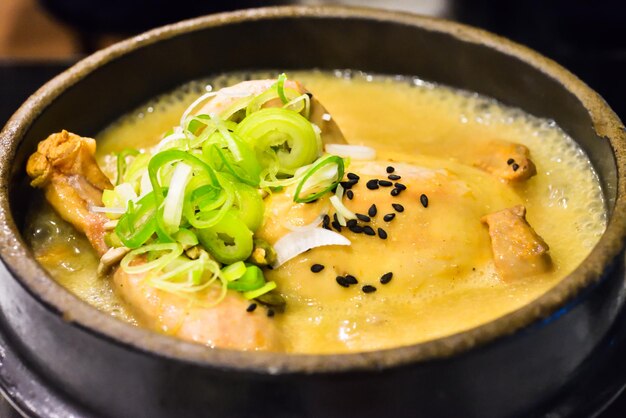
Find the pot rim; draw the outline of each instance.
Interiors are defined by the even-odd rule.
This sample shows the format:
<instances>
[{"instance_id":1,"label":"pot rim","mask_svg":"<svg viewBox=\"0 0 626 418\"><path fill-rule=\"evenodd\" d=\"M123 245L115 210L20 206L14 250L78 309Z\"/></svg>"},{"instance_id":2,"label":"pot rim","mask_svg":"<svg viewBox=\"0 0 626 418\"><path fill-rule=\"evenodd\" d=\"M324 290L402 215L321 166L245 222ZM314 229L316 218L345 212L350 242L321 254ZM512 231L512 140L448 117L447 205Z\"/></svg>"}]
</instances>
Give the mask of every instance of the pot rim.
<instances>
[{"instance_id":1,"label":"pot rim","mask_svg":"<svg viewBox=\"0 0 626 418\"><path fill-rule=\"evenodd\" d=\"M547 318L558 310L567 308L584 290L593 286L601 280L606 269L622 250L626 231L626 132L620 120L601 97L575 76L555 62L526 47L480 29L445 20L406 13L366 8L335 6L281 6L252 9L208 15L157 28L108 47L85 58L44 85L19 108L0 133L0 259L25 290L49 310L63 320L96 336L142 353L202 366L266 374L313 373L334 373L347 371L381 369L454 356L519 331L527 326ZM528 64L555 80L577 97L588 112L598 136L608 138L614 153L617 169L617 184L615 204L605 232L585 260L572 272L546 293L518 309L485 324L448 336L412 345L368 352L322 355L261 352L246 352L224 349L215 349L153 332L121 321L79 299L60 285L37 263L16 226L10 209L8 188L12 162L22 138L36 118L63 92L103 65L144 46L206 28L256 21L299 17L353 19L379 21L418 27L427 31L445 34L468 43L483 45Z\"/></svg>"}]
</instances>

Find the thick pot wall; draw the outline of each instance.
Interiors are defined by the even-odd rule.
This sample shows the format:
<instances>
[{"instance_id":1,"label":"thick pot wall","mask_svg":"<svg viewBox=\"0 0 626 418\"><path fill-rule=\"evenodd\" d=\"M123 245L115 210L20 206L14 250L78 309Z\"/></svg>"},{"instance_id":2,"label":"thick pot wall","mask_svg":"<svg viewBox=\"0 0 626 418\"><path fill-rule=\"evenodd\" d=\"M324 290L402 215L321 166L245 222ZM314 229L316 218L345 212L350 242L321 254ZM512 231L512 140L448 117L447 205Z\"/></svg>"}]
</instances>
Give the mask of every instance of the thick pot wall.
<instances>
[{"instance_id":1,"label":"thick pot wall","mask_svg":"<svg viewBox=\"0 0 626 418\"><path fill-rule=\"evenodd\" d=\"M0 282L0 307L3 313L3 327L14 350L20 353L22 361L45 380L54 397L43 394L17 394L14 400L25 409L46 416L66 416L69 412L81 417L194 417L208 415L224 417L340 417L351 416L378 417L390 414L395 417L427 416L432 417L507 417L524 416L556 394L575 374L579 366L598 344L612 323L621 304L623 284L623 265L621 261L596 288L589 290L560 313L519 333L456 357L377 370L330 374L326 373L274 375L201 366L139 352L69 324L26 292L14 278L7 274Z\"/></svg>"},{"instance_id":2,"label":"thick pot wall","mask_svg":"<svg viewBox=\"0 0 626 418\"><path fill-rule=\"evenodd\" d=\"M425 361L374 361L367 367L333 373L316 371L310 368L286 367L273 374L269 368L220 367L153 354L121 343L72 323L68 312L59 313L28 291L23 279L6 273L0 282L0 308L3 314L3 332L29 365L48 381L83 416L121 416L180 417L204 415L225 416L380 416L391 413L395 416L513 416L525 413L553 394L569 380L606 333L622 304L623 274L621 256L599 284L584 290L560 311L544 314L544 320L495 341L454 356ZM48 133L64 129L91 136L112 120L151 97L189 80L222 71L265 68L347 68L384 73L412 75L485 94L544 118L552 118L583 146L598 171L611 210L617 197L617 169L610 142L596 133L588 110L567 86L535 65L480 42L480 33L457 33L455 26L437 31L405 19L376 19L371 12L361 16L303 16L280 15L216 23L151 43L149 36L136 41L143 45L99 62L48 98L42 113L35 116L16 141L21 141L12 166L9 194L12 215L20 227L31 192L24 174L25 159ZM149 346L156 337L144 332L134 346ZM349 356L331 356L333 364L352 361ZM73 306L83 303L68 296L67 303ZM48 287L52 294L58 285L51 283ZM398 355L389 350L389 360ZM601 275L597 268L588 274ZM311 360L301 356L303 365Z\"/></svg>"}]
</instances>

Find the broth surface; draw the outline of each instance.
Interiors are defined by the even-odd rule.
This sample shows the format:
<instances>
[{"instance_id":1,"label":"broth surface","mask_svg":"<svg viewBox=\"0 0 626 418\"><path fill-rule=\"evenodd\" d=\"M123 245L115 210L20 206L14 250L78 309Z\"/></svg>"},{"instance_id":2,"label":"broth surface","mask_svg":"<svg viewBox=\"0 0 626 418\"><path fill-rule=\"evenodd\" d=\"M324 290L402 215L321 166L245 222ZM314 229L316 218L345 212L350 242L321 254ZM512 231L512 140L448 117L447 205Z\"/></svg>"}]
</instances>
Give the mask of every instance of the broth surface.
<instances>
[{"instance_id":1,"label":"broth surface","mask_svg":"<svg viewBox=\"0 0 626 418\"><path fill-rule=\"evenodd\" d=\"M599 182L585 155L567 135L551 121L536 118L481 96L428 83L416 78L375 76L349 71L324 72L310 71L289 73L290 78L301 81L324 104L350 143L366 145L377 149L377 159L398 166L398 174L412 170L404 163L441 174L439 185L457 190L448 194L429 188L431 202L428 214L397 217L388 240L354 240L351 247L320 247L305 253L266 275L275 282L287 301L287 311L275 317L291 352L326 353L372 350L426 341L474 327L521 307L547 291L584 260L605 229L606 215ZM99 309L131 322L135 321L104 279L96 278L97 259L85 239L68 226L46 205L34 205L27 233L39 261L64 286ZM214 89L237 83L245 76L268 79L269 73L247 75L237 74L193 82L126 115L97 136L99 164L109 177L114 177L115 159L112 154L126 148L146 148L154 145L169 128L177 123L182 112L209 84ZM494 270L487 228L478 222L482 215L521 203L527 208L527 220L549 245L554 267L549 273L510 282L499 279ZM493 138L526 145L537 168L537 175L519 185L512 186L463 162L474 147ZM348 273L358 277L360 286L343 289L335 281L336 275ZM261 232L270 241L282 226L276 218L269 218ZM366 213L370 203L364 195L351 203L357 212ZM296 224L313 219L315 212L294 214ZM405 195L407 212L421 210L418 201L411 204L409 194ZM380 275L393 270L393 280L384 286L379 283ZM313 275L309 268L316 262L325 265L324 271ZM448 197L458 199L458 206L437 206ZM377 292L366 294L359 290L365 284L376 285Z\"/></svg>"}]
</instances>

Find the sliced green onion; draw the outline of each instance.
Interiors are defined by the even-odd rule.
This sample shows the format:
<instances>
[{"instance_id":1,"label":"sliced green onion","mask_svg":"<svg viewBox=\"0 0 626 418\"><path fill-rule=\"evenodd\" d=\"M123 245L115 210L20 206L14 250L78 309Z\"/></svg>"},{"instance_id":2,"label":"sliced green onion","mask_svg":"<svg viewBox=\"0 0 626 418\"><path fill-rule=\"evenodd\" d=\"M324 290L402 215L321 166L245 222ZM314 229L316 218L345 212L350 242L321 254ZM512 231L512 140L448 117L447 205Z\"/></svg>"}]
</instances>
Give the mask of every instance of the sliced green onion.
<instances>
[{"instance_id":1,"label":"sliced green onion","mask_svg":"<svg viewBox=\"0 0 626 418\"><path fill-rule=\"evenodd\" d=\"M240 148L229 131L224 125L220 119L215 115L211 115L211 119L216 125L218 130L222 136L226 141L228 147L233 157L236 162L240 162L243 158L240 151Z\"/></svg>"},{"instance_id":2,"label":"sliced green onion","mask_svg":"<svg viewBox=\"0 0 626 418\"><path fill-rule=\"evenodd\" d=\"M233 103L228 107L221 112L219 116L222 120L235 122L237 123L246 116L246 110L255 97L251 95L249 96L243 97Z\"/></svg>"},{"instance_id":3,"label":"sliced green onion","mask_svg":"<svg viewBox=\"0 0 626 418\"><path fill-rule=\"evenodd\" d=\"M265 278L261 269L255 265L251 265L246 267L245 273L239 278L235 280L228 283L228 289L235 290L240 292L253 291L258 289L265 285Z\"/></svg>"},{"instance_id":4,"label":"sliced green onion","mask_svg":"<svg viewBox=\"0 0 626 418\"><path fill-rule=\"evenodd\" d=\"M258 111L271 102L276 101L280 101L280 104L284 105L285 104L280 97L277 90L276 83L268 89L262 93L255 96L252 99L249 103L246 109L246 117ZM284 89L283 93L287 99L294 98L300 95L300 93L293 89ZM277 105L271 107L279 107L278 103Z\"/></svg>"},{"instance_id":5,"label":"sliced green onion","mask_svg":"<svg viewBox=\"0 0 626 418\"><path fill-rule=\"evenodd\" d=\"M182 245L175 243L158 243L144 246L130 251L122 260L120 264L121 268L126 272L130 274L141 274L153 270L160 270L183 253L183 249ZM150 255L156 255L152 261L135 265L130 264L141 255L151 253Z\"/></svg>"},{"instance_id":6,"label":"sliced green onion","mask_svg":"<svg viewBox=\"0 0 626 418\"><path fill-rule=\"evenodd\" d=\"M235 129L235 133L262 152L269 149L275 152L279 163L278 172L289 174L303 165L309 164L317 158L321 151L315 132L310 122L301 115L290 110L279 108L260 109L244 119Z\"/></svg>"},{"instance_id":7,"label":"sliced green onion","mask_svg":"<svg viewBox=\"0 0 626 418\"><path fill-rule=\"evenodd\" d=\"M253 233L246 226L240 218L236 215L234 211L229 210L218 223L211 227L197 230L198 238L200 242L218 262L229 264L247 259L251 254L253 247Z\"/></svg>"},{"instance_id":8,"label":"sliced green onion","mask_svg":"<svg viewBox=\"0 0 626 418\"><path fill-rule=\"evenodd\" d=\"M213 133L217 127L212 120L211 116L202 114L201 115L193 116L187 121L185 130L192 135L197 136L204 132L204 130L210 127L213 128Z\"/></svg>"},{"instance_id":9,"label":"sliced green onion","mask_svg":"<svg viewBox=\"0 0 626 418\"><path fill-rule=\"evenodd\" d=\"M156 288L175 294L181 297L191 299L193 302L205 307L210 307L214 306L222 301L226 295L227 289L227 282L221 277L219 266L215 261L209 259L205 252L196 260L189 260L180 264L173 269L165 273L149 279L149 284ZM209 288L217 280L221 281L220 292L214 300L206 302L196 297L192 299L192 295L196 294Z\"/></svg>"},{"instance_id":10,"label":"sliced green onion","mask_svg":"<svg viewBox=\"0 0 626 418\"><path fill-rule=\"evenodd\" d=\"M116 186L123 182L124 173L126 170L127 163L126 162L126 157L131 156L135 156L139 154L139 151L135 149L125 149L117 154L117 167Z\"/></svg>"},{"instance_id":11,"label":"sliced green onion","mask_svg":"<svg viewBox=\"0 0 626 418\"><path fill-rule=\"evenodd\" d=\"M310 115L310 98L308 94L303 94L293 99L284 105L283 108L294 111L294 112L301 113L305 118L309 119Z\"/></svg>"},{"instance_id":12,"label":"sliced green onion","mask_svg":"<svg viewBox=\"0 0 626 418\"><path fill-rule=\"evenodd\" d=\"M283 104L287 104L290 100L286 98L285 91L284 85L287 78L287 77L285 73L281 73L278 78L277 80L276 87L277 93L283 103Z\"/></svg>"},{"instance_id":13,"label":"sliced green onion","mask_svg":"<svg viewBox=\"0 0 626 418\"><path fill-rule=\"evenodd\" d=\"M124 182L133 182L142 176L146 171L151 155L147 153L141 153L136 156L128 167L124 175Z\"/></svg>"},{"instance_id":14,"label":"sliced green onion","mask_svg":"<svg viewBox=\"0 0 626 418\"><path fill-rule=\"evenodd\" d=\"M180 120L180 125L183 125L188 118L196 109L201 104L216 96L217 92L207 92L194 101L183 113Z\"/></svg>"},{"instance_id":15,"label":"sliced green onion","mask_svg":"<svg viewBox=\"0 0 626 418\"><path fill-rule=\"evenodd\" d=\"M251 231L255 232L259 229L263 222L264 214L264 202L258 190L245 184L238 184L235 188L235 202L234 207L238 216Z\"/></svg>"},{"instance_id":16,"label":"sliced green onion","mask_svg":"<svg viewBox=\"0 0 626 418\"><path fill-rule=\"evenodd\" d=\"M243 295L246 299L250 300L255 299L273 290L277 287L275 282L274 281L270 281L258 289L244 292Z\"/></svg>"},{"instance_id":17,"label":"sliced green onion","mask_svg":"<svg viewBox=\"0 0 626 418\"><path fill-rule=\"evenodd\" d=\"M247 269L246 265L243 261L239 261L225 267L221 269L221 274L224 279L229 282L236 280L243 276Z\"/></svg>"},{"instance_id":18,"label":"sliced green onion","mask_svg":"<svg viewBox=\"0 0 626 418\"><path fill-rule=\"evenodd\" d=\"M156 201L154 196L154 192L150 192L135 203L129 200L129 206L125 214L119 220L116 226L115 231L118 236L125 246L132 249L139 247L149 240L156 231Z\"/></svg>"},{"instance_id":19,"label":"sliced green onion","mask_svg":"<svg viewBox=\"0 0 626 418\"><path fill-rule=\"evenodd\" d=\"M307 173L303 176L294 193L294 201L299 203L312 202L333 189L337 186L343 177L344 173L344 162L343 158L336 156L329 156L321 159L309 169ZM316 173L329 167L333 168L319 178L316 178L312 185L308 180L313 177ZM305 196L301 196L301 193L309 193Z\"/></svg>"},{"instance_id":20,"label":"sliced green onion","mask_svg":"<svg viewBox=\"0 0 626 418\"><path fill-rule=\"evenodd\" d=\"M174 239L183 246L184 249L187 249L196 245L199 243L197 236L190 230L185 228L180 228L174 235Z\"/></svg>"},{"instance_id":21,"label":"sliced green onion","mask_svg":"<svg viewBox=\"0 0 626 418\"><path fill-rule=\"evenodd\" d=\"M237 135L232 132L231 137L232 142L231 146L236 148L240 158L237 162L230 147L225 148L223 142L219 139L224 137L217 133L216 135L204 143L202 150L203 158L217 171L230 173L240 181L253 186L258 186L260 180L261 166L259 163L255 152L250 145L245 142Z\"/></svg>"},{"instance_id":22,"label":"sliced green onion","mask_svg":"<svg viewBox=\"0 0 626 418\"><path fill-rule=\"evenodd\" d=\"M115 186L114 189L104 189L102 195L102 202L106 210L101 210L111 219L117 219L126 212L129 202L137 198L137 195L132 185L128 183L122 183L122 184ZM91 209L95 211L99 211L99 209L92 207Z\"/></svg>"},{"instance_id":23,"label":"sliced green onion","mask_svg":"<svg viewBox=\"0 0 626 418\"><path fill-rule=\"evenodd\" d=\"M188 184L183 211L186 220L193 226L198 229L208 228L217 224L232 207L235 199L233 185L221 175L215 175L218 180L217 186L207 180L208 176L198 176L193 178ZM205 187L200 188L201 185Z\"/></svg>"}]
</instances>

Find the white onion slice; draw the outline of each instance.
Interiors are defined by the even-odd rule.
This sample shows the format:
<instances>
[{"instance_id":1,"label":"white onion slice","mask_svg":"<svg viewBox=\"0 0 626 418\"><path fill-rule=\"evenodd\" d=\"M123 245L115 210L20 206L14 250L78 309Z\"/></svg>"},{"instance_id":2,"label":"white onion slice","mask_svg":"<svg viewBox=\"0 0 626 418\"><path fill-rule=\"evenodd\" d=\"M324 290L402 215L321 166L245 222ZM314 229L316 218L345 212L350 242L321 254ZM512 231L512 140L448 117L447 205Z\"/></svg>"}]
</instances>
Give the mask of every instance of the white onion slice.
<instances>
[{"instance_id":1,"label":"white onion slice","mask_svg":"<svg viewBox=\"0 0 626 418\"><path fill-rule=\"evenodd\" d=\"M89 209L90 211L100 213L122 214L126 213L126 208L118 207L106 207L94 206L90 206Z\"/></svg>"},{"instance_id":2,"label":"white onion slice","mask_svg":"<svg viewBox=\"0 0 626 418\"><path fill-rule=\"evenodd\" d=\"M276 268L293 258L313 248L324 246L337 245L351 245L351 243L347 238L340 234L323 228L314 228L312 229L300 230L291 232L279 239L274 245L274 249L277 255L277 260L273 267Z\"/></svg>"},{"instance_id":3,"label":"white onion slice","mask_svg":"<svg viewBox=\"0 0 626 418\"><path fill-rule=\"evenodd\" d=\"M330 154L337 155L341 157L349 157L355 160L374 160L376 157L376 153L375 149L366 146L358 145L336 144L325 144L325 151Z\"/></svg>"}]
</instances>

